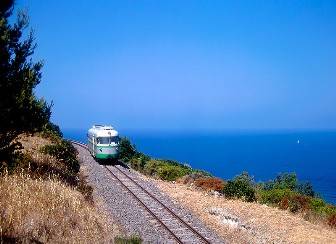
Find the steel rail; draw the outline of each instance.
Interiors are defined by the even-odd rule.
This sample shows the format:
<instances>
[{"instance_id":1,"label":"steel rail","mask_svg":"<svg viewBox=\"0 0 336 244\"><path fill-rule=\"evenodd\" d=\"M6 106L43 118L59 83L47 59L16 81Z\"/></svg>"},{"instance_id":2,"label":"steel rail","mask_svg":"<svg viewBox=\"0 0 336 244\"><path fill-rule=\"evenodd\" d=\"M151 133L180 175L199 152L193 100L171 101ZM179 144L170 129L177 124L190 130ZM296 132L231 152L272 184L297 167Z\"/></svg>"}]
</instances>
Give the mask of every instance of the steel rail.
<instances>
[{"instance_id":1,"label":"steel rail","mask_svg":"<svg viewBox=\"0 0 336 244\"><path fill-rule=\"evenodd\" d=\"M183 243L169 228L169 227L164 224L150 209L146 206L144 202L140 200L140 198L133 193L115 174L109 169L105 166L104 166L108 171L109 173L113 175L113 177L117 179L120 184L139 202L158 222L172 235L177 242L181 244ZM71 142L88 150L86 145L83 144L75 141L71 141Z\"/></svg>"},{"instance_id":2,"label":"steel rail","mask_svg":"<svg viewBox=\"0 0 336 244\"><path fill-rule=\"evenodd\" d=\"M132 178L123 172L123 171L116 167L113 167L116 169L121 173L135 185L157 202L175 218L190 230L200 239L205 243L210 244L210 242L196 230L177 215L163 203L152 194L139 184ZM142 205L167 231L171 234L178 243L183 243L183 241L173 233L167 225L163 223L157 215L151 211L141 199L137 196L135 194L132 190L119 179L119 177L108 168L104 164L104 166L113 177L117 179L120 184ZM85 144L75 141L71 140L69 141L88 150L87 146Z\"/></svg>"},{"instance_id":3,"label":"steel rail","mask_svg":"<svg viewBox=\"0 0 336 244\"><path fill-rule=\"evenodd\" d=\"M157 202L172 215L186 226L199 238L203 240L206 243L211 243L197 231L191 226L187 223L180 217L177 215L169 208L156 197L151 193L149 192L132 178L126 174L121 170L119 168L115 167L116 169L129 179L137 186L146 193L153 199Z\"/></svg>"},{"instance_id":4,"label":"steel rail","mask_svg":"<svg viewBox=\"0 0 336 244\"><path fill-rule=\"evenodd\" d=\"M133 191L132 191L114 174L111 170L106 167L108 166L104 166L119 182L120 183L125 187L128 191L148 212L169 232L174 238L177 242L182 244L183 242L170 230L168 226L167 226L153 213L139 197L135 195Z\"/></svg>"}]
</instances>

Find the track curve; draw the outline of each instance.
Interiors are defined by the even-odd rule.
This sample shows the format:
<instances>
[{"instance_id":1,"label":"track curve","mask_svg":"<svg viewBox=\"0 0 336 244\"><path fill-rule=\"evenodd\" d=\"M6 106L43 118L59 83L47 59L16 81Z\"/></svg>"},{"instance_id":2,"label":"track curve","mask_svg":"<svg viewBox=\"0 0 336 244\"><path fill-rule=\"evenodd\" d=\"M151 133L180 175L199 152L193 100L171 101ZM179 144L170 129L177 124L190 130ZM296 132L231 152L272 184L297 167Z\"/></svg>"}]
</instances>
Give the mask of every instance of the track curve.
<instances>
[{"instance_id":1,"label":"track curve","mask_svg":"<svg viewBox=\"0 0 336 244\"><path fill-rule=\"evenodd\" d=\"M117 167L113 166L109 166L103 165L106 169L146 210L155 220L163 226L178 243L210 243L210 241L189 224L176 214L169 208L152 194L139 184L131 177ZM75 141L71 140L72 143L77 145L87 150L88 150L86 145L82 143Z\"/></svg>"}]
</instances>

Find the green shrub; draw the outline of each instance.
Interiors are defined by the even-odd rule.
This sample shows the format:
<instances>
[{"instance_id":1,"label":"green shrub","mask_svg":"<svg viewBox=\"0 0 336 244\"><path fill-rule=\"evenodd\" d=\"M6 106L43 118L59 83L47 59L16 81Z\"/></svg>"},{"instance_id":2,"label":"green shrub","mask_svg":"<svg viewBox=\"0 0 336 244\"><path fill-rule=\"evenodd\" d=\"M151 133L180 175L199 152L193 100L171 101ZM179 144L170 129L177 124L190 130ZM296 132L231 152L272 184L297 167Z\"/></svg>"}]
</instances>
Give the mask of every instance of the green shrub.
<instances>
[{"instance_id":1,"label":"green shrub","mask_svg":"<svg viewBox=\"0 0 336 244\"><path fill-rule=\"evenodd\" d=\"M179 161L171 160L163 159L159 159L159 161L161 161L163 163L171 165L177 166L188 169L192 169L191 168L189 165L185 165L178 162Z\"/></svg>"},{"instance_id":2,"label":"green shrub","mask_svg":"<svg viewBox=\"0 0 336 244\"><path fill-rule=\"evenodd\" d=\"M174 181L179 178L188 174L191 173L191 170L187 168L182 167L177 165L172 165L168 163L164 163L160 165L157 171L157 176L158 174L159 178L163 180Z\"/></svg>"},{"instance_id":3,"label":"green shrub","mask_svg":"<svg viewBox=\"0 0 336 244\"><path fill-rule=\"evenodd\" d=\"M336 207L333 205L328 205L324 206L321 210L325 213L325 215L329 217L329 216L334 215L336 214Z\"/></svg>"},{"instance_id":4,"label":"green shrub","mask_svg":"<svg viewBox=\"0 0 336 244\"><path fill-rule=\"evenodd\" d=\"M298 183L296 174L294 173L284 173L280 174L273 180L266 183L265 184L264 188L265 190L278 189L285 189L296 190L297 188Z\"/></svg>"},{"instance_id":5,"label":"green shrub","mask_svg":"<svg viewBox=\"0 0 336 244\"><path fill-rule=\"evenodd\" d=\"M227 182L223 189L223 193L225 197L232 198L240 198L246 201L251 202L256 200L256 194L253 183L253 179L248 175L249 174L245 172L240 175L236 176L233 180Z\"/></svg>"},{"instance_id":6,"label":"green shrub","mask_svg":"<svg viewBox=\"0 0 336 244\"><path fill-rule=\"evenodd\" d=\"M41 136L47 138L51 139L53 142L57 142L61 140L63 136L63 133L61 131L59 126L49 121L49 122L44 125L41 132Z\"/></svg>"},{"instance_id":7,"label":"green shrub","mask_svg":"<svg viewBox=\"0 0 336 244\"><path fill-rule=\"evenodd\" d=\"M150 159L151 158L143 154L141 154L137 157L132 157L129 161L130 164L132 168L141 172L143 172L146 164Z\"/></svg>"},{"instance_id":8,"label":"green shrub","mask_svg":"<svg viewBox=\"0 0 336 244\"><path fill-rule=\"evenodd\" d=\"M311 198L310 201L310 207L313 212L323 217L327 217L327 218L333 215L336 215L336 206L329 204L326 203L323 199L317 198Z\"/></svg>"},{"instance_id":9,"label":"green shrub","mask_svg":"<svg viewBox=\"0 0 336 244\"><path fill-rule=\"evenodd\" d=\"M193 174L201 175L203 177L214 177L211 175L212 174L204 170L194 169L193 170Z\"/></svg>"},{"instance_id":10,"label":"green shrub","mask_svg":"<svg viewBox=\"0 0 336 244\"><path fill-rule=\"evenodd\" d=\"M152 159L148 161L147 160L143 171L146 175L155 176L163 180L174 181L181 177L191 173L192 169L188 167L171 160L162 160ZM139 161L135 161L135 163L139 163Z\"/></svg>"},{"instance_id":11,"label":"green shrub","mask_svg":"<svg viewBox=\"0 0 336 244\"><path fill-rule=\"evenodd\" d=\"M283 173L278 175L275 179L270 181L263 184L263 189L265 190L280 189L288 189L292 191L295 191L303 195L314 197L315 193L311 184L312 183L306 182L299 182L295 173Z\"/></svg>"},{"instance_id":12,"label":"green shrub","mask_svg":"<svg viewBox=\"0 0 336 244\"><path fill-rule=\"evenodd\" d=\"M47 145L41 148L41 151L46 154L48 154L56 158L62 163L71 171L75 173L79 172L80 165L77 159L77 152L76 150L70 142L66 140L62 140L62 141L56 144Z\"/></svg>"},{"instance_id":13,"label":"green shrub","mask_svg":"<svg viewBox=\"0 0 336 244\"><path fill-rule=\"evenodd\" d=\"M292 194L293 196L294 192L288 189L272 189L270 190L260 190L258 193L258 201L263 204L280 204L282 200L286 197L289 198ZM285 204L284 202L283 204Z\"/></svg>"},{"instance_id":14,"label":"green shrub","mask_svg":"<svg viewBox=\"0 0 336 244\"><path fill-rule=\"evenodd\" d=\"M307 196L298 193L289 189L272 189L270 190L260 190L258 193L258 201L263 204L275 205L279 207L281 209L287 209L294 213L299 211L304 212L306 212L312 208L311 205L311 198Z\"/></svg>"},{"instance_id":15,"label":"green shrub","mask_svg":"<svg viewBox=\"0 0 336 244\"><path fill-rule=\"evenodd\" d=\"M322 213L324 210L323 209L326 205L325 201L323 199L317 198L312 198L310 201L310 205L311 209L315 212Z\"/></svg>"},{"instance_id":16,"label":"green shrub","mask_svg":"<svg viewBox=\"0 0 336 244\"><path fill-rule=\"evenodd\" d=\"M123 237L117 236L119 237L115 237L114 242L114 243L119 244L140 244L142 243L142 239L139 237L134 235L130 237Z\"/></svg>"},{"instance_id":17,"label":"green shrub","mask_svg":"<svg viewBox=\"0 0 336 244\"><path fill-rule=\"evenodd\" d=\"M15 138L20 134L24 132L34 133L38 131L50 120L52 103L48 104L43 98L38 98L35 93L35 88L41 81L42 74L41 71L43 63L37 60L33 55L36 47L35 38L32 32L28 33L26 28L29 26L28 16L21 11L16 18L13 16L15 4L13 0L9 1L0 1L0 86L0 170L9 167L14 168L19 155L16 151L21 145L19 142L15 142Z\"/></svg>"},{"instance_id":18,"label":"green shrub","mask_svg":"<svg viewBox=\"0 0 336 244\"><path fill-rule=\"evenodd\" d=\"M315 197L316 194L311 183L309 182L301 182L303 183L299 183L297 187L297 191L301 194L306 196Z\"/></svg>"},{"instance_id":19,"label":"green shrub","mask_svg":"<svg viewBox=\"0 0 336 244\"><path fill-rule=\"evenodd\" d=\"M119 143L119 155L120 159L126 162L128 162L134 157L138 154L138 153L134 145L132 145L129 139L125 137L122 137Z\"/></svg>"},{"instance_id":20,"label":"green shrub","mask_svg":"<svg viewBox=\"0 0 336 244\"><path fill-rule=\"evenodd\" d=\"M157 172L157 170L160 164L160 161L152 159L150 160L145 164L144 169L144 173L147 175L151 176L155 176Z\"/></svg>"}]
</instances>

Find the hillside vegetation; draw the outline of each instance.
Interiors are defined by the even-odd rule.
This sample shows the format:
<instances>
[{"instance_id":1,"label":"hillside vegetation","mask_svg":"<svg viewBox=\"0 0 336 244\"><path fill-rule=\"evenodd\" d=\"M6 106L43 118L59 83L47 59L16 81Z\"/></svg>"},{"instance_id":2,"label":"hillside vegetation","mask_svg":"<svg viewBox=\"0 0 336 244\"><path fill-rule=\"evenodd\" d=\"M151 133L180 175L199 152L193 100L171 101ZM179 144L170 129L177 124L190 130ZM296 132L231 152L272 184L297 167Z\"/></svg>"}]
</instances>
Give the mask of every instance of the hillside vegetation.
<instances>
[{"instance_id":1,"label":"hillside vegetation","mask_svg":"<svg viewBox=\"0 0 336 244\"><path fill-rule=\"evenodd\" d=\"M19 12L17 19L11 18L14 8L14 1L6 0L0 2L0 124L0 243L84 243L111 242L113 232L106 223L103 213L97 211L93 204L92 189L81 175L75 148L67 141L63 139L59 127L50 121L52 103L48 103L42 98L38 98L34 93L34 89L41 81L42 62L33 62L32 57L35 47L33 32L26 30L28 26L28 16L23 12Z\"/></svg>"},{"instance_id":2,"label":"hillside vegetation","mask_svg":"<svg viewBox=\"0 0 336 244\"><path fill-rule=\"evenodd\" d=\"M79 164L76 158L76 152L71 144L60 138L56 141L45 138L44 139L41 133L33 135L22 135L17 139L22 142L23 147L21 159L14 168L3 170L0 177L0 241L31 242L43 242L82 243L107 242L113 240L113 232L106 223L105 216L98 212L93 204L91 187L87 185L79 172ZM59 148L63 150L53 150Z\"/></svg>"},{"instance_id":3,"label":"hillside vegetation","mask_svg":"<svg viewBox=\"0 0 336 244\"><path fill-rule=\"evenodd\" d=\"M295 173L283 173L278 175L275 179L268 182L260 183L256 183L252 177L246 172L243 173L230 180L225 180L211 176L210 174L204 171L192 169L190 166L179 163L175 161L159 159L154 159L137 151L135 147L127 138L122 138L120 145L121 158L133 168L146 175L159 179L169 181L177 181L184 184L191 185L206 191L216 191L222 196L229 199L240 199L244 201L265 204L300 215L305 219L315 223L324 224L332 228L336 229L336 207L326 202L315 193L312 186L309 182L300 182L297 178Z\"/></svg>"}]
</instances>

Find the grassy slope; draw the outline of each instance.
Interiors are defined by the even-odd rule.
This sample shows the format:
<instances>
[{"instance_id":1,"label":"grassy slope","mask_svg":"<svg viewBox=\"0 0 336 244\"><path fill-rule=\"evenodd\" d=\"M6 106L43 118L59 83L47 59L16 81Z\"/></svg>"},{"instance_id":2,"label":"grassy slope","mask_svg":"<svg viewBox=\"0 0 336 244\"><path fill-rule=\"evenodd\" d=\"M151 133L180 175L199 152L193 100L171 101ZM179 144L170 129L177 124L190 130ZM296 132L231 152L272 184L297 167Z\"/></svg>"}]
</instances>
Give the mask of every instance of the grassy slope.
<instances>
[{"instance_id":1,"label":"grassy slope","mask_svg":"<svg viewBox=\"0 0 336 244\"><path fill-rule=\"evenodd\" d=\"M19 139L22 143L24 147L24 156L15 171L10 173L4 172L0 180L0 241L26 241L80 243L108 242L112 240L112 231L107 225L102 214L97 211L92 203L90 196L90 189L81 178L79 173L70 172L65 165L58 160L51 156L41 153L41 147L52 143L50 140L36 136L21 136Z\"/></svg>"}]
</instances>

